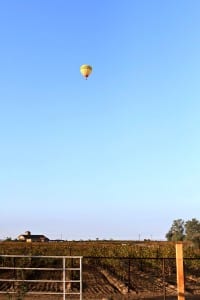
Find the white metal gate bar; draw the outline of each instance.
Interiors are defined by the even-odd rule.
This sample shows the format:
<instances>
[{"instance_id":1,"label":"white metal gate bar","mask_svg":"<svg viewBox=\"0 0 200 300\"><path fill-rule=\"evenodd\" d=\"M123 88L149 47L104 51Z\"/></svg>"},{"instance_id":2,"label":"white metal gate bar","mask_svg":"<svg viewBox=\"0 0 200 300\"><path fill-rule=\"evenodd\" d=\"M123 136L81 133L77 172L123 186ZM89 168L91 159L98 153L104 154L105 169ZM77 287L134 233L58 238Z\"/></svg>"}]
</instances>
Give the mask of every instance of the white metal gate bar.
<instances>
[{"instance_id":1,"label":"white metal gate bar","mask_svg":"<svg viewBox=\"0 0 200 300\"><path fill-rule=\"evenodd\" d=\"M27 294L39 294L56 295L62 294L63 296L63 300L67 300L66 296L69 295L78 295L80 296L80 300L82 300L82 256L41 256L21 255L0 255L0 258L42 258L46 259L50 258L61 259L62 261L62 268L58 268L36 267L35 268L31 267L6 267L0 266L0 271L3 270L36 270L43 271L41 270L49 271L53 271L53 270L62 272L62 280L56 280L40 279L42 280L34 279L18 279L0 278L0 282L30 282L35 283L44 282L42 283L48 282L52 282L63 283L63 288L62 292L50 292L52 291L44 292L32 291L28 291ZM66 283L79 283L79 292L72 292L66 291ZM78 271L79 273L79 278L78 280L68 279L66 281L66 271ZM71 260L72 262L72 258L79 261L79 267L66 267L66 260ZM16 293L16 291L0 291L1 294L6 293L6 294L11 293Z\"/></svg>"}]
</instances>

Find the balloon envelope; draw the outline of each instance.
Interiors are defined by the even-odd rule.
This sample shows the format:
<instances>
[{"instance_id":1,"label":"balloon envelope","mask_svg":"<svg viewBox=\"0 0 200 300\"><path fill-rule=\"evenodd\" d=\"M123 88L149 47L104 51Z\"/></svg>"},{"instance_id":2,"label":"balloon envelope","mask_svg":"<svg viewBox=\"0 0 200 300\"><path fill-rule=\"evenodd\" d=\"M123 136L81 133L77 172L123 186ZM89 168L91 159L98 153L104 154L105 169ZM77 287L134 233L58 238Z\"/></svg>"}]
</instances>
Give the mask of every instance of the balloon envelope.
<instances>
[{"instance_id":1,"label":"balloon envelope","mask_svg":"<svg viewBox=\"0 0 200 300\"><path fill-rule=\"evenodd\" d=\"M92 71L92 67L89 65L85 64L81 66L80 69L81 74L87 79L91 73Z\"/></svg>"}]
</instances>

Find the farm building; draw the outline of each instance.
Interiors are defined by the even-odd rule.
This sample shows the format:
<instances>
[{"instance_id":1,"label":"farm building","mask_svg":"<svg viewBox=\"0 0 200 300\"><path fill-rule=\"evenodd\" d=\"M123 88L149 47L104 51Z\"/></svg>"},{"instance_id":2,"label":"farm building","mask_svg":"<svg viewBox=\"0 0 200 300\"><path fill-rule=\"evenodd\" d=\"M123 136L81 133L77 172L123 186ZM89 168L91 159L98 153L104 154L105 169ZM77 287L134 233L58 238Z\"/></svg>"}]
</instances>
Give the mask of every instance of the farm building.
<instances>
[{"instance_id":1,"label":"farm building","mask_svg":"<svg viewBox=\"0 0 200 300\"><path fill-rule=\"evenodd\" d=\"M19 235L17 239L20 241L31 242L46 242L50 240L45 236L43 235L32 235L30 231L27 231L23 234Z\"/></svg>"}]
</instances>

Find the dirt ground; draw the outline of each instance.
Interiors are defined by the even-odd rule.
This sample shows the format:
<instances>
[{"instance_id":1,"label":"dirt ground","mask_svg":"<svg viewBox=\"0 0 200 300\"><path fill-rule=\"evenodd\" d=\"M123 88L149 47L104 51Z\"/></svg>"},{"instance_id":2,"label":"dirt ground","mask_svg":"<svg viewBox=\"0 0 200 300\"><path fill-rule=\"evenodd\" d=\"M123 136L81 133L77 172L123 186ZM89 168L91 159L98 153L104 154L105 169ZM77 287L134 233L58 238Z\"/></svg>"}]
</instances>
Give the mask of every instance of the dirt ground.
<instances>
[{"instance_id":1,"label":"dirt ground","mask_svg":"<svg viewBox=\"0 0 200 300\"><path fill-rule=\"evenodd\" d=\"M88 296L83 296L82 300L140 300L144 299L147 300L177 300L178 296L166 296L164 299L164 296L158 296L142 295L138 296L129 294L125 296L121 295L110 296L106 296L100 297L102 296L97 297L86 295ZM63 300L63 296L61 295L27 295L23 297L19 298L14 295L1 294L0 296L0 300L36 300L40 299L41 300ZM200 296L185 295L185 300L199 300ZM80 299L79 297L73 298L65 296L67 297L64 299L76 300Z\"/></svg>"},{"instance_id":2,"label":"dirt ground","mask_svg":"<svg viewBox=\"0 0 200 300\"><path fill-rule=\"evenodd\" d=\"M169 296L165 298L162 296L155 297L155 296L149 297L151 296L137 296L139 297L131 296L132 295L127 296L117 295L119 296L103 297L88 297L90 296L85 297L83 296L82 300L143 300L141 299L150 300L177 300L177 296ZM0 300L39 300L63 300L63 297L61 296L49 296L51 295L45 296L27 296L23 298L17 298L14 296L10 297L7 295L0 295ZM186 295L185 300L199 300L200 298L200 296L187 296ZM66 300L68 299L73 300L77 300L80 298L67 298L66 296Z\"/></svg>"}]
</instances>

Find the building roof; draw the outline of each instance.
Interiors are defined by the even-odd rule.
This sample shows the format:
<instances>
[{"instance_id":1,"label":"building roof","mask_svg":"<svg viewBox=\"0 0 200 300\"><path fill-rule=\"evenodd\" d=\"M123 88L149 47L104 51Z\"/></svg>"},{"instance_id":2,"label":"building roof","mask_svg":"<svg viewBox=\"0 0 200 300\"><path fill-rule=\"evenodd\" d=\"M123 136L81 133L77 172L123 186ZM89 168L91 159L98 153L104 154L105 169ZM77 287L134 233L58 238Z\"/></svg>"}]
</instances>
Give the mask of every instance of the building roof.
<instances>
[{"instance_id":1,"label":"building roof","mask_svg":"<svg viewBox=\"0 0 200 300\"><path fill-rule=\"evenodd\" d=\"M26 234L20 234L18 237L18 239L29 240L27 239L36 240L49 240L45 235L39 234L40 235L36 234L32 234L29 232L24 233Z\"/></svg>"}]
</instances>

